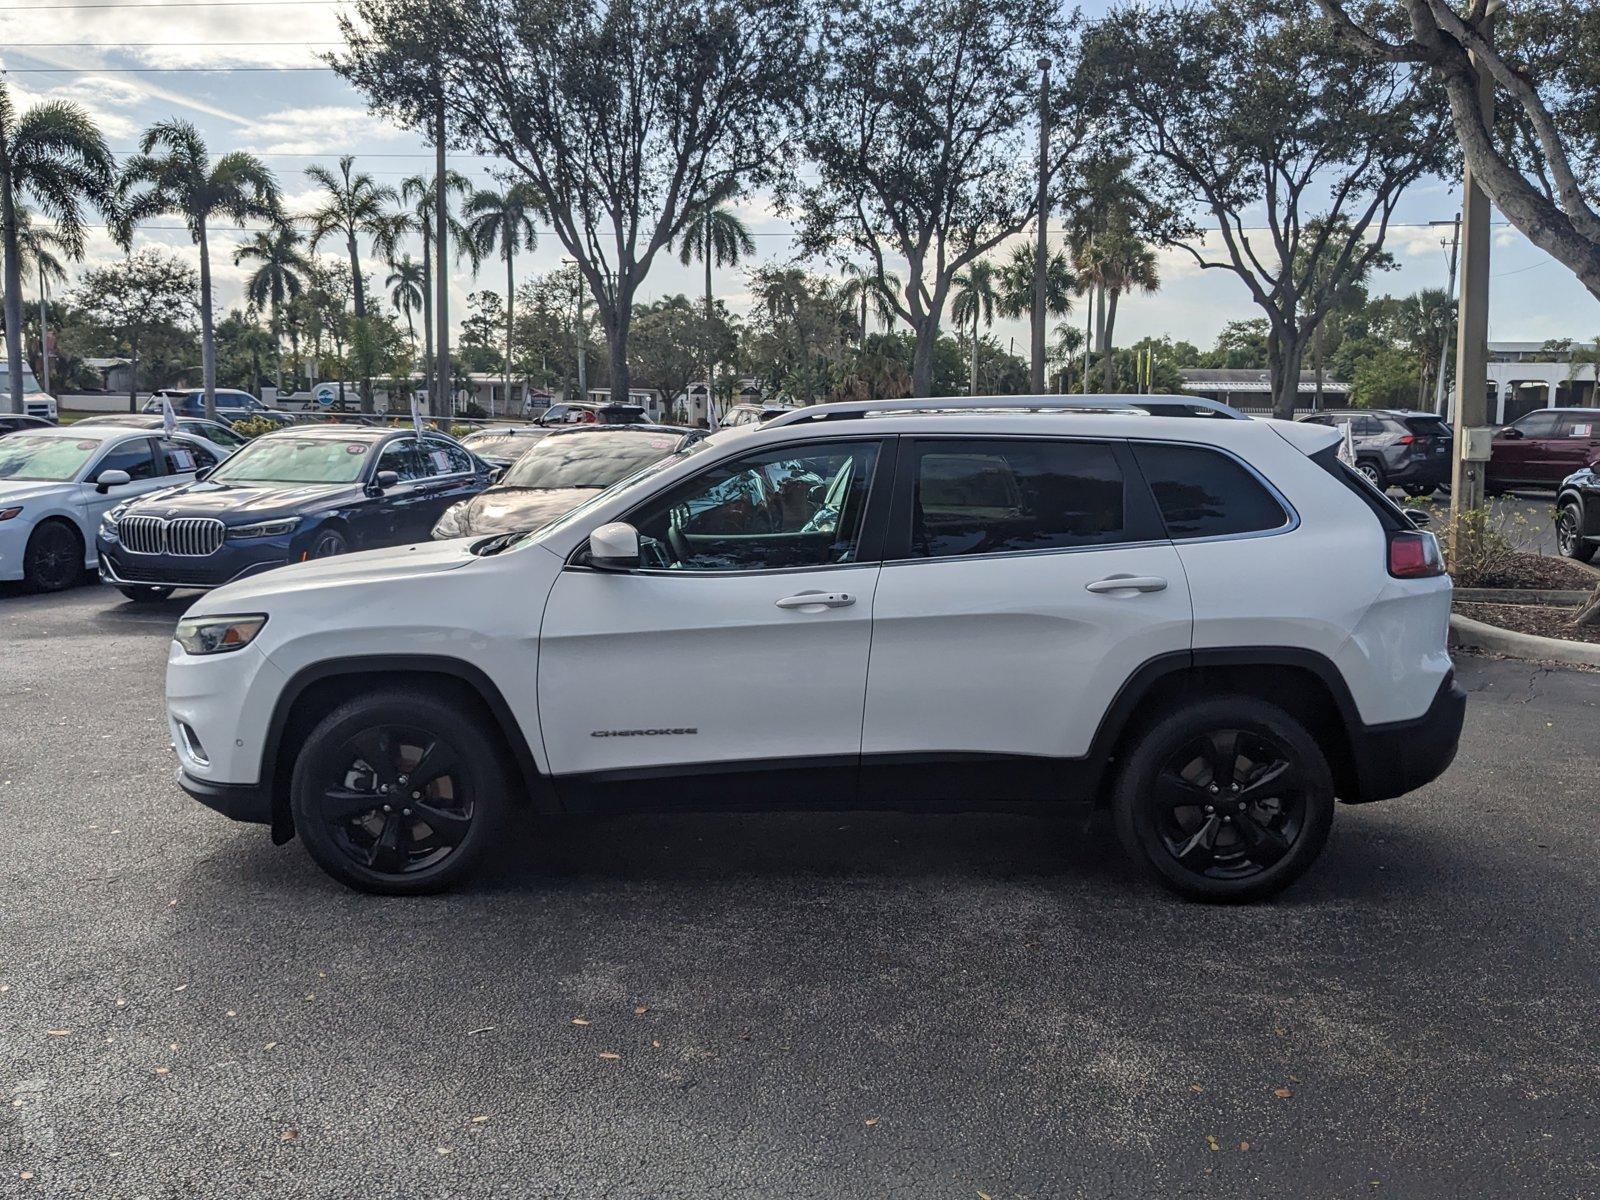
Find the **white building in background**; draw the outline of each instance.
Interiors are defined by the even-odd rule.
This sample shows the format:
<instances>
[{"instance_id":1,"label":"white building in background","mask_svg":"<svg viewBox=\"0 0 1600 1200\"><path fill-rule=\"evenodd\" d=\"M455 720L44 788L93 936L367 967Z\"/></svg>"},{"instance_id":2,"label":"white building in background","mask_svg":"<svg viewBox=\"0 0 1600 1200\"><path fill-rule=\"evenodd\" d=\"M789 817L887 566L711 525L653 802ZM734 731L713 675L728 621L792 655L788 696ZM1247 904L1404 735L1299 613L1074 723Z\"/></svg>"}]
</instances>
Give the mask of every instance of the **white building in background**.
<instances>
[{"instance_id":1,"label":"white building in background","mask_svg":"<svg viewBox=\"0 0 1600 1200\"><path fill-rule=\"evenodd\" d=\"M1592 363L1573 364L1574 349L1554 349L1549 342L1491 342L1488 355L1489 413L1493 424L1506 424L1540 408L1600 407L1596 384L1596 365ZM1575 342L1575 349L1594 351L1594 343Z\"/></svg>"}]
</instances>

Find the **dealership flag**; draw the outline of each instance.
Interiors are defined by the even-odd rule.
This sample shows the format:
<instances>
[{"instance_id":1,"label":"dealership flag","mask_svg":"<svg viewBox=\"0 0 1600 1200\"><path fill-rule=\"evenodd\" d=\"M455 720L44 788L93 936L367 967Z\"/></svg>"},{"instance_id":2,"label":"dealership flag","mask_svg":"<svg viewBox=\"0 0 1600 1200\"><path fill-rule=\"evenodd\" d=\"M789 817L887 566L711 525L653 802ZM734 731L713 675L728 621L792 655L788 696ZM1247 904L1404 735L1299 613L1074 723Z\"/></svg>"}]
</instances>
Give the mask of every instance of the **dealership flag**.
<instances>
[{"instance_id":1,"label":"dealership flag","mask_svg":"<svg viewBox=\"0 0 1600 1200\"><path fill-rule=\"evenodd\" d=\"M176 432L177 428L176 416L171 404L169 397L162 396L162 421L164 434L171 435Z\"/></svg>"},{"instance_id":2,"label":"dealership flag","mask_svg":"<svg viewBox=\"0 0 1600 1200\"><path fill-rule=\"evenodd\" d=\"M1353 438L1353 424L1348 421L1340 423L1339 429L1343 432L1337 456L1339 460L1353 467L1356 465L1356 456Z\"/></svg>"},{"instance_id":3,"label":"dealership flag","mask_svg":"<svg viewBox=\"0 0 1600 1200\"><path fill-rule=\"evenodd\" d=\"M410 398L410 409L416 436L420 440L423 434L423 421L417 398L414 393Z\"/></svg>"}]
</instances>

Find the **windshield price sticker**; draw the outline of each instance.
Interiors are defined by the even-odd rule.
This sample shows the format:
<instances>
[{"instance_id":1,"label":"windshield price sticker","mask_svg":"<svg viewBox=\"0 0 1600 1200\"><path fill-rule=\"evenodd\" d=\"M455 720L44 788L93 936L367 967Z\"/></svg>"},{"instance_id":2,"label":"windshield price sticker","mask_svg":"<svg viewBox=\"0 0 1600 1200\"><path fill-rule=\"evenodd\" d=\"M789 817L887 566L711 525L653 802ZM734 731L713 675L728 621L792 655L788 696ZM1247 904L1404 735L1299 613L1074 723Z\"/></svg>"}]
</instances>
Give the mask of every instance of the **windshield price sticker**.
<instances>
[{"instance_id":1,"label":"windshield price sticker","mask_svg":"<svg viewBox=\"0 0 1600 1200\"><path fill-rule=\"evenodd\" d=\"M366 447L362 444L356 443L351 443L346 445L345 449L347 454L354 455L358 455L364 453Z\"/></svg>"}]
</instances>

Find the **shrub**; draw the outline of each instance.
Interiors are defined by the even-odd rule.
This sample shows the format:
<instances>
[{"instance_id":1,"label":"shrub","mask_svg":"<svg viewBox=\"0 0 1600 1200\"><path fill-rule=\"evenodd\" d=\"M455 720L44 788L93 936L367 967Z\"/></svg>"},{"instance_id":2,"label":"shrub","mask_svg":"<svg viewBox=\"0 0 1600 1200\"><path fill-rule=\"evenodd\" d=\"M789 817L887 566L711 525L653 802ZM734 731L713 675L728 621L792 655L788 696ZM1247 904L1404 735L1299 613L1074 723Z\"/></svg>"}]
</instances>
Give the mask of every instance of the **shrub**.
<instances>
[{"instance_id":1,"label":"shrub","mask_svg":"<svg viewBox=\"0 0 1600 1200\"><path fill-rule=\"evenodd\" d=\"M276 430L281 427L277 422L261 417L251 417L251 418L235 420L232 424L233 431L247 438L254 438Z\"/></svg>"},{"instance_id":2,"label":"shrub","mask_svg":"<svg viewBox=\"0 0 1600 1200\"><path fill-rule=\"evenodd\" d=\"M469 435L475 431L474 427L469 425L459 424L451 426L449 431L451 436L459 439Z\"/></svg>"}]
</instances>

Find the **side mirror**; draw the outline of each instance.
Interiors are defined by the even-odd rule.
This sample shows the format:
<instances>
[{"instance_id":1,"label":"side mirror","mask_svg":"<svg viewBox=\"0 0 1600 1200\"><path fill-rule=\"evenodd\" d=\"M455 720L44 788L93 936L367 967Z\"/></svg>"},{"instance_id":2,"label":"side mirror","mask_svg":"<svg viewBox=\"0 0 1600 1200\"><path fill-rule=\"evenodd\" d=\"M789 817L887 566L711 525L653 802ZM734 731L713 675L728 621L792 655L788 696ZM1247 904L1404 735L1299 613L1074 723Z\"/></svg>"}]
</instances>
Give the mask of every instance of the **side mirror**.
<instances>
[{"instance_id":1,"label":"side mirror","mask_svg":"<svg viewBox=\"0 0 1600 1200\"><path fill-rule=\"evenodd\" d=\"M194 475L194 482L204 481L211 473L214 467L204 467L196 471Z\"/></svg>"},{"instance_id":2,"label":"side mirror","mask_svg":"<svg viewBox=\"0 0 1600 1200\"><path fill-rule=\"evenodd\" d=\"M1428 511L1412 508L1403 509L1404 515L1414 527L1419 529L1426 528L1431 522L1431 515Z\"/></svg>"},{"instance_id":3,"label":"side mirror","mask_svg":"<svg viewBox=\"0 0 1600 1200\"><path fill-rule=\"evenodd\" d=\"M380 493L396 486L400 481L399 473L392 470L381 470L375 475L372 487Z\"/></svg>"},{"instance_id":4,"label":"side mirror","mask_svg":"<svg viewBox=\"0 0 1600 1200\"><path fill-rule=\"evenodd\" d=\"M113 468L100 472L96 479L96 489L99 494L106 494L112 488L126 485L131 482L131 477L127 471Z\"/></svg>"},{"instance_id":5,"label":"side mirror","mask_svg":"<svg viewBox=\"0 0 1600 1200\"><path fill-rule=\"evenodd\" d=\"M1525 436L1522 431L1514 427L1508 427L1500 431L1500 436L1513 440L1521 439Z\"/></svg>"},{"instance_id":6,"label":"side mirror","mask_svg":"<svg viewBox=\"0 0 1600 1200\"><path fill-rule=\"evenodd\" d=\"M597 528L590 534L588 564L598 569L622 571L636 569L641 565L638 533L635 527L625 522L612 522Z\"/></svg>"}]
</instances>

